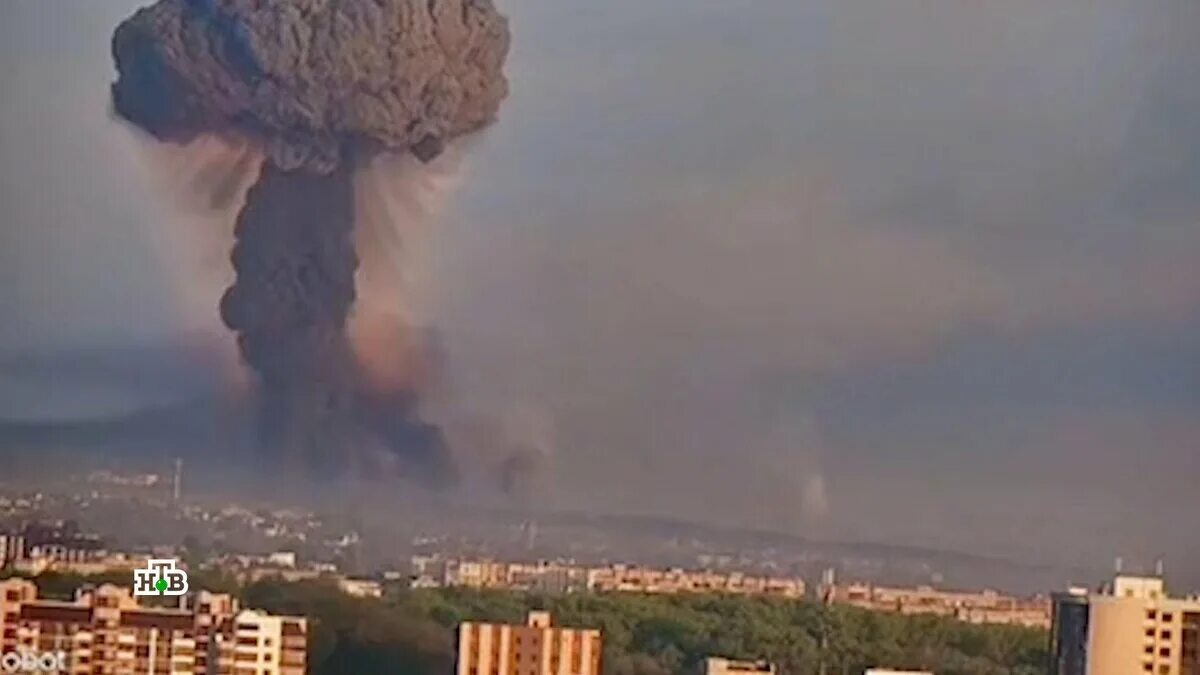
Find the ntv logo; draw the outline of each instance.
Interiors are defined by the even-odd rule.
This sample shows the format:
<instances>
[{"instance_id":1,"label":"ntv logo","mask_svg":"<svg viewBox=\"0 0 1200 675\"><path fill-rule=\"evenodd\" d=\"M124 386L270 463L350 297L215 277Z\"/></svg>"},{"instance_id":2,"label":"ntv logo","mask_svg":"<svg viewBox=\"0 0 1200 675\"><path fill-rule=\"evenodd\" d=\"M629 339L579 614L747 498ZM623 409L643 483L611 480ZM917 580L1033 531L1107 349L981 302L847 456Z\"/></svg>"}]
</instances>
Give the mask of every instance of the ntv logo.
<instances>
[{"instance_id":1,"label":"ntv logo","mask_svg":"<svg viewBox=\"0 0 1200 675\"><path fill-rule=\"evenodd\" d=\"M188 582L187 573L181 569L177 569L177 561L173 559L150 559L145 569L134 569L134 578L133 591L135 596L152 596L156 595L177 596L185 595L188 591Z\"/></svg>"}]
</instances>

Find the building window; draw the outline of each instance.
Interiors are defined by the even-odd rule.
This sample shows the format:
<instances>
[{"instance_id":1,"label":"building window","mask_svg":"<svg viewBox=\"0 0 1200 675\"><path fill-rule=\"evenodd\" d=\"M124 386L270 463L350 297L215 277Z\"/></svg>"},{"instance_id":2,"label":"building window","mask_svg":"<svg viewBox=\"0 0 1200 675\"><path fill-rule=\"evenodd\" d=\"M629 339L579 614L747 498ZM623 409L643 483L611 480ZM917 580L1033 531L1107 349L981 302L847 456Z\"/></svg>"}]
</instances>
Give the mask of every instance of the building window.
<instances>
[{"instance_id":1,"label":"building window","mask_svg":"<svg viewBox=\"0 0 1200 675\"><path fill-rule=\"evenodd\" d=\"M1146 614L1147 614L1147 619L1152 621L1157 619L1157 614L1156 610L1148 610Z\"/></svg>"},{"instance_id":2,"label":"building window","mask_svg":"<svg viewBox=\"0 0 1200 675\"><path fill-rule=\"evenodd\" d=\"M1164 640L1170 640L1172 637L1172 632L1169 630L1163 630L1161 633L1161 638Z\"/></svg>"},{"instance_id":3,"label":"building window","mask_svg":"<svg viewBox=\"0 0 1200 675\"><path fill-rule=\"evenodd\" d=\"M1170 665L1164 664L1159 665L1159 675L1170 675L1171 669Z\"/></svg>"},{"instance_id":4,"label":"building window","mask_svg":"<svg viewBox=\"0 0 1200 675\"><path fill-rule=\"evenodd\" d=\"M1155 635L1155 629L1151 627L1152 628L1146 628L1145 631L1145 636L1149 638L1153 638Z\"/></svg>"},{"instance_id":5,"label":"building window","mask_svg":"<svg viewBox=\"0 0 1200 675\"><path fill-rule=\"evenodd\" d=\"M1162 615L1162 622L1169 623L1173 621L1173 614L1165 612Z\"/></svg>"},{"instance_id":6,"label":"building window","mask_svg":"<svg viewBox=\"0 0 1200 675\"><path fill-rule=\"evenodd\" d=\"M1159 656L1166 658L1170 657L1171 652L1169 647L1162 647L1159 651Z\"/></svg>"},{"instance_id":7,"label":"building window","mask_svg":"<svg viewBox=\"0 0 1200 675\"><path fill-rule=\"evenodd\" d=\"M1146 672L1153 672L1153 664L1149 662L1145 662L1144 664L1143 662L1143 670Z\"/></svg>"}]
</instances>

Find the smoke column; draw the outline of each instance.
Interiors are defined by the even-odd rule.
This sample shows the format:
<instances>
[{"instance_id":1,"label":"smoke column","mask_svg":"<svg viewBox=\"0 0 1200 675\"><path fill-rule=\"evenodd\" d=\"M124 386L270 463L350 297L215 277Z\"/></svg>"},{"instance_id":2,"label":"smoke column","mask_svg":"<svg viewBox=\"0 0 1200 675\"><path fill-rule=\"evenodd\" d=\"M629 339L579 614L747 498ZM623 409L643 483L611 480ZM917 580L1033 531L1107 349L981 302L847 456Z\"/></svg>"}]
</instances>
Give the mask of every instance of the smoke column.
<instances>
[{"instance_id":1,"label":"smoke column","mask_svg":"<svg viewBox=\"0 0 1200 675\"><path fill-rule=\"evenodd\" d=\"M260 376L264 396L263 439L269 449L287 448L321 469L320 449L337 440L355 383L349 379L354 369L343 330L355 297L354 276L357 261L350 239L353 228L352 188L350 172L342 169L326 176L305 171L283 171L268 163L250 191L235 230L237 241L232 257L237 279L221 301L221 315L227 326L238 332L239 350Z\"/></svg>"},{"instance_id":2,"label":"smoke column","mask_svg":"<svg viewBox=\"0 0 1200 675\"><path fill-rule=\"evenodd\" d=\"M425 162L441 154L447 142L491 123L508 90L502 69L509 45L507 23L488 0L163 0L139 11L117 28L112 42L118 77L112 91L115 113L160 140L181 145L209 135L256 148L262 164L237 218L232 262L237 278L220 300L220 318L235 333L242 358L256 373L263 466L303 467L322 478L351 471L364 475L410 475L438 485L454 480L456 472L439 430L417 418L418 391L414 379L372 374L373 360L359 358L347 330L356 300L356 178L380 153L410 154ZM413 349L411 341L400 341L395 350ZM421 360L414 356L390 360L398 363Z\"/></svg>"}]
</instances>

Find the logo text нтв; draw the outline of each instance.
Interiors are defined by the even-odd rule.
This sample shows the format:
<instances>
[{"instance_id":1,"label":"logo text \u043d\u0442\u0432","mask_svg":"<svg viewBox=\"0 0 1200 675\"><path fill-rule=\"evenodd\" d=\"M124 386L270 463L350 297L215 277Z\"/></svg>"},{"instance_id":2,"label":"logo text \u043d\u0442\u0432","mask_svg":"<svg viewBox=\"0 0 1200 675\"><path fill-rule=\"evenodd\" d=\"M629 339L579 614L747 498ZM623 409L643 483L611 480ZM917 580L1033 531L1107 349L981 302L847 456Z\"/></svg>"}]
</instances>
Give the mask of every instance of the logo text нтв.
<instances>
[{"instance_id":1,"label":"logo text \u043d\u0442\u0432","mask_svg":"<svg viewBox=\"0 0 1200 675\"><path fill-rule=\"evenodd\" d=\"M135 596L153 596L157 595L174 596L181 596L186 594L189 590L187 572L178 568L178 561L173 559L150 559L147 564L146 568L134 570L133 591Z\"/></svg>"}]
</instances>

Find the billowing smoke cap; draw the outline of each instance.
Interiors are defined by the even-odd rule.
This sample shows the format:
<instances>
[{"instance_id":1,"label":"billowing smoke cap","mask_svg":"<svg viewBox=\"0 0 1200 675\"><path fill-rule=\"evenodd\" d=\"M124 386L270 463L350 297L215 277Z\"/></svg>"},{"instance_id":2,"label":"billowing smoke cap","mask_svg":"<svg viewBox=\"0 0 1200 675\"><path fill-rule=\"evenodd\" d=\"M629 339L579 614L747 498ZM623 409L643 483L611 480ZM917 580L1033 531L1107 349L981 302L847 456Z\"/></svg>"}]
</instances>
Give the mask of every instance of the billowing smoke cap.
<instances>
[{"instance_id":1,"label":"billowing smoke cap","mask_svg":"<svg viewBox=\"0 0 1200 675\"><path fill-rule=\"evenodd\" d=\"M185 141L204 133L243 136L258 140L277 167L328 173L356 156L381 151L413 152L424 161L436 156L445 141L490 123L509 89L502 70L509 46L508 23L489 0L162 0L127 19L116 31L112 45L119 78L112 88L115 112L161 139Z\"/></svg>"}]
</instances>

